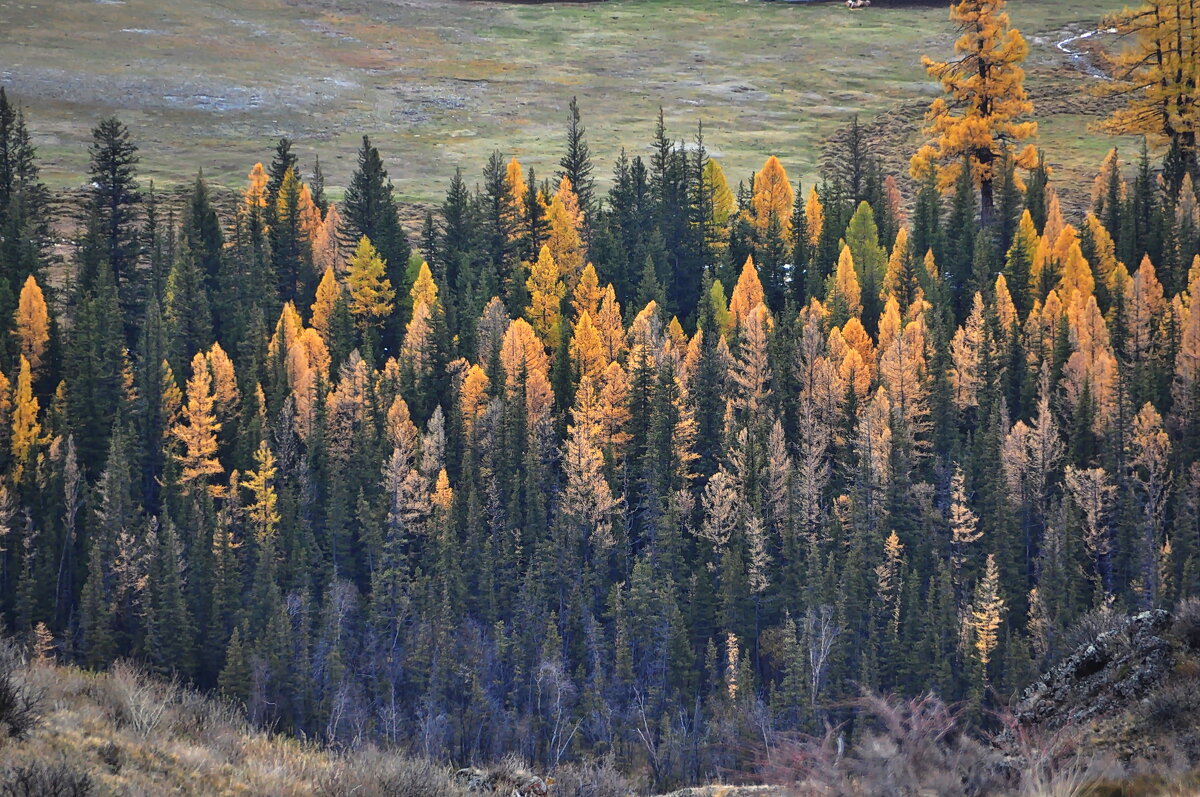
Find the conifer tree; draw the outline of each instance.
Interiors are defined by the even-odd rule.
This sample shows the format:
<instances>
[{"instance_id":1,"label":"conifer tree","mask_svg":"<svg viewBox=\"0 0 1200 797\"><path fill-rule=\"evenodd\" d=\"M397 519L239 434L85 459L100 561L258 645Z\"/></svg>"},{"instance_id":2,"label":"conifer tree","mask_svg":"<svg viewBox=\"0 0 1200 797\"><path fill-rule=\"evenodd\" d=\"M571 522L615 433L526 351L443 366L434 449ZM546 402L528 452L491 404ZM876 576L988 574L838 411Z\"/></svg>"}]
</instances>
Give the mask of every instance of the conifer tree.
<instances>
[{"instance_id":1,"label":"conifer tree","mask_svg":"<svg viewBox=\"0 0 1200 797\"><path fill-rule=\"evenodd\" d=\"M120 294L122 308L128 313L135 311L142 298L138 281L137 265L140 247L137 219L141 198L135 176L138 147L133 143L129 129L113 116L101 121L92 131L92 142L89 147L90 162L89 171L92 181L89 198L89 211L97 221L99 237L99 254L105 266L110 269Z\"/></svg>"},{"instance_id":2,"label":"conifer tree","mask_svg":"<svg viewBox=\"0 0 1200 797\"><path fill-rule=\"evenodd\" d=\"M585 129L582 123L578 105L577 97L572 97L568 109L567 140L566 151L560 161L561 177L565 177L574 189L586 224L593 209L594 181L592 177L593 166L589 147L585 137Z\"/></svg>"},{"instance_id":3,"label":"conifer tree","mask_svg":"<svg viewBox=\"0 0 1200 797\"><path fill-rule=\"evenodd\" d=\"M40 178L38 164L23 110L10 101L4 88L0 86L0 277L0 313L11 309L13 297L25 277L38 271L47 262L50 242L49 191Z\"/></svg>"},{"instance_id":4,"label":"conifer tree","mask_svg":"<svg viewBox=\"0 0 1200 797\"><path fill-rule=\"evenodd\" d=\"M405 277L411 252L407 238L400 224L393 188L377 148L371 145L368 137L364 136L358 156L358 164L339 209L343 222L342 238L348 245L354 245L364 237L369 239L386 265L386 277L392 288L401 288L406 284Z\"/></svg>"}]
</instances>

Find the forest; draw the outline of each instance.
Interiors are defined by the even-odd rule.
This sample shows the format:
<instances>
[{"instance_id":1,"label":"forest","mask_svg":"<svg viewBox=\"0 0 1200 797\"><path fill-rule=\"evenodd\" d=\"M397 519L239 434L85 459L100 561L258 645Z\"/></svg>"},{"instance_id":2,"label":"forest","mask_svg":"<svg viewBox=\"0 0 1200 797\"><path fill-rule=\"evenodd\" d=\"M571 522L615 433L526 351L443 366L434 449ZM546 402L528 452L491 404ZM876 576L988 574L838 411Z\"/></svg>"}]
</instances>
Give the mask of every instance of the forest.
<instances>
[{"instance_id":1,"label":"forest","mask_svg":"<svg viewBox=\"0 0 1200 797\"><path fill-rule=\"evenodd\" d=\"M35 118L0 86L0 609L7 632L49 657L99 670L127 658L242 705L255 725L337 746L384 745L467 766L516 752L545 771L565 762L606 759L661 789L751 770L779 738L855 727L854 697L935 693L980 724L1078 641L1074 628L1099 613L1171 606L1200 592L1200 171L1200 9L1196 0L1156 0L1102 22L1119 30L1123 49L1104 64L1120 106L1099 131L1143 136L1140 152L1109 151L1088 186L1060 186L1042 151L1021 65L1029 48L1000 1L954 0L949 21L960 33L951 61L924 60L940 90L907 173L892 173L856 120L819 183L799 186L776 156L736 182L707 151L703 128L632 143L604 179L589 150L586 109L572 100L558 166L536 171L498 152L473 172L456 171L441 206L407 230L382 154L364 134L354 175L336 202L317 161L301 164L285 136L255 165L237 197L211 190L200 172L182 204L138 178L139 145L116 117L95 123L83 198L69 219L39 176Z\"/></svg>"}]
</instances>

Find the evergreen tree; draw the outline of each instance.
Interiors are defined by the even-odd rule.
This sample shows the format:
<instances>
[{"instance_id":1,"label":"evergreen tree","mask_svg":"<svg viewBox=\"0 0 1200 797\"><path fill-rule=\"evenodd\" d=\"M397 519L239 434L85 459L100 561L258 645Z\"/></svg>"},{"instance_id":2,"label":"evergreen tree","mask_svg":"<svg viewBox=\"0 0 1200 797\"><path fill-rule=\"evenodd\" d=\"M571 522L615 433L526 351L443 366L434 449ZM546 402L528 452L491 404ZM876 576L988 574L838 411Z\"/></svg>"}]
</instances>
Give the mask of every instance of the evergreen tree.
<instances>
[{"instance_id":1,"label":"evergreen tree","mask_svg":"<svg viewBox=\"0 0 1200 797\"><path fill-rule=\"evenodd\" d=\"M118 289L121 306L130 321L137 316L137 309L143 300L141 280L137 267L140 253L140 238L138 230L138 216L141 199L135 176L139 148L133 143L129 129L113 116L101 121L92 131L92 142L89 147L91 186L89 192L88 211L95 220L97 254L104 267L110 269Z\"/></svg>"}]
</instances>

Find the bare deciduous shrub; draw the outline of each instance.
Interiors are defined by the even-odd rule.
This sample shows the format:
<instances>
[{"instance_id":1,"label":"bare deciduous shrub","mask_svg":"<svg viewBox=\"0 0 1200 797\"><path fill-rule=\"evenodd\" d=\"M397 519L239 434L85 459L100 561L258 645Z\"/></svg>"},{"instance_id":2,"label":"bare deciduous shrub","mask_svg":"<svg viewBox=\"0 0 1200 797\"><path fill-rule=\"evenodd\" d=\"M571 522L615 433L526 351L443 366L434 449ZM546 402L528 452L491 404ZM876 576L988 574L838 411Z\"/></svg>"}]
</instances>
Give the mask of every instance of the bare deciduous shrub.
<instances>
[{"instance_id":1,"label":"bare deciduous shrub","mask_svg":"<svg viewBox=\"0 0 1200 797\"><path fill-rule=\"evenodd\" d=\"M1082 615L1063 635L1062 643L1056 651L1061 656L1068 655L1082 645L1090 643L1103 634L1127 628L1128 617L1107 604Z\"/></svg>"},{"instance_id":2,"label":"bare deciduous shrub","mask_svg":"<svg viewBox=\"0 0 1200 797\"><path fill-rule=\"evenodd\" d=\"M0 797L90 797L94 791L94 785L89 775L74 768L64 760L53 763L35 760L27 763L10 766L0 772Z\"/></svg>"},{"instance_id":3,"label":"bare deciduous shrub","mask_svg":"<svg viewBox=\"0 0 1200 797\"><path fill-rule=\"evenodd\" d=\"M1143 707L1144 717L1149 727L1162 729L1179 730L1189 728L1195 724L1200 713L1200 681L1189 678L1169 683L1156 690L1146 699Z\"/></svg>"},{"instance_id":4,"label":"bare deciduous shrub","mask_svg":"<svg viewBox=\"0 0 1200 797\"><path fill-rule=\"evenodd\" d=\"M960 728L957 714L933 694L910 700L869 695L854 703L861 713L859 721L869 727L851 749L845 750L838 728L830 729L824 737L801 740L773 751L771 764L764 770L768 782L795 782L799 794L885 797L918 794L933 797L957 797L986 794L1002 786L1006 776L998 754Z\"/></svg>"},{"instance_id":5,"label":"bare deciduous shrub","mask_svg":"<svg viewBox=\"0 0 1200 797\"><path fill-rule=\"evenodd\" d=\"M594 762L564 765L555 770L552 793L557 797L624 797L641 792L621 772L616 769L611 760L605 759Z\"/></svg>"},{"instance_id":6,"label":"bare deciduous shrub","mask_svg":"<svg viewBox=\"0 0 1200 797\"><path fill-rule=\"evenodd\" d=\"M16 645L8 640L0 641L0 723L9 737L22 739L40 719L40 706L42 698L42 691L31 686L27 678L27 668Z\"/></svg>"},{"instance_id":7,"label":"bare deciduous shrub","mask_svg":"<svg viewBox=\"0 0 1200 797\"><path fill-rule=\"evenodd\" d=\"M107 679L109 707L113 719L118 725L128 727L144 739L162 729L168 716L168 708L177 701L180 690L174 682L156 682L147 677L133 664L123 661L116 664Z\"/></svg>"},{"instance_id":8,"label":"bare deciduous shrub","mask_svg":"<svg viewBox=\"0 0 1200 797\"><path fill-rule=\"evenodd\" d=\"M1200 651L1200 598L1190 598L1181 602L1175 610L1172 632L1191 652Z\"/></svg>"},{"instance_id":9,"label":"bare deciduous shrub","mask_svg":"<svg viewBox=\"0 0 1200 797\"><path fill-rule=\"evenodd\" d=\"M175 704L172 714L172 728L178 733L188 734L201 739L211 731L233 729L244 732L249 729L240 710L226 701L189 689L180 689L175 698Z\"/></svg>"},{"instance_id":10,"label":"bare deciduous shrub","mask_svg":"<svg viewBox=\"0 0 1200 797\"><path fill-rule=\"evenodd\" d=\"M455 783L446 769L432 761L387 754L377 750L364 750L344 759L337 768L320 783L318 793L325 797L465 797L466 791Z\"/></svg>"}]
</instances>

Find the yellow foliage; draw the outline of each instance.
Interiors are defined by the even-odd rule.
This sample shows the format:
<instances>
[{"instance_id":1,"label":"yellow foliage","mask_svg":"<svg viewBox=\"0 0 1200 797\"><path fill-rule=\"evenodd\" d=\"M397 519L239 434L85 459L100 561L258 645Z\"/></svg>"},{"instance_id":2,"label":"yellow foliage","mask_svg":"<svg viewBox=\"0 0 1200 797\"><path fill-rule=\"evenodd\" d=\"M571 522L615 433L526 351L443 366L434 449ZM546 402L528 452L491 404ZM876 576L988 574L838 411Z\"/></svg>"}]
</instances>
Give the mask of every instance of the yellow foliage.
<instances>
[{"instance_id":1,"label":"yellow foliage","mask_svg":"<svg viewBox=\"0 0 1200 797\"><path fill-rule=\"evenodd\" d=\"M242 485L252 493L253 501L246 509L257 541L261 543L275 536L281 518L277 508L278 498L273 482L277 471L276 459L266 441L262 440L255 453L256 469L248 474Z\"/></svg>"},{"instance_id":2,"label":"yellow foliage","mask_svg":"<svg viewBox=\"0 0 1200 797\"><path fill-rule=\"evenodd\" d=\"M586 377L598 382L600 376L608 365L608 360L598 331L591 318L590 314L585 311L580 317L575 326L569 349L573 373L581 380Z\"/></svg>"},{"instance_id":3,"label":"yellow foliage","mask_svg":"<svg viewBox=\"0 0 1200 797\"><path fill-rule=\"evenodd\" d=\"M537 261L533 265L526 283L530 296L530 303L525 314L545 346L552 351L558 347L561 331L561 306L566 290L561 278L561 273L549 245L542 245Z\"/></svg>"},{"instance_id":4,"label":"yellow foliage","mask_svg":"<svg viewBox=\"0 0 1200 797\"><path fill-rule=\"evenodd\" d=\"M213 382L213 394L216 408L219 414L224 417L230 417L236 408L240 400L240 394L233 362L226 353L219 343L213 343L206 355Z\"/></svg>"},{"instance_id":5,"label":"yellow foliage","mask_svg":"<svg viewBox=\"0 0 1200 797\"><path fill-rule=\"evenodd\" d=\"M15 315L16 331L21 353L29 362L35 376L40 373L50 338L50 319L48 307L41 288L32 274L27 277L20 292L17 310Z\"/></svg>"},{"instance_id":6,"label":"yellow foliage","mask_svg":"<svg viewBox=\"0 0 1200 797\"><path fill-rule=\"evenodd\" d=\"M336 278L334 269L332 265L328 265L325 269L321 280L317 288L315 297L311 309L311 325L329 344L330 324L336 304L342 292L342 287Z\"/></svg>"},{"instance_id":7,"label":"yellow foliage","mask_svg":"<svg viewBox=\"0 0 1200 797\"><path fill-rule=\"evenodd\" d=\"M884 278L883 291L885 296L894 296L900 289L904 268L904 264L908 255L909 235L907 227L902 226L898 231L887 265Z\"/></svg>"},{"instance_id":8,"label":"yellow foliage","mask_svg":"<svg viewBox=\"0 0 1200 797\"><path fill-rule=\"evenodd\" d=\"M752 204L754 223L760 234L766 233L772 217L776 217L785 240L790 237L791 225L791 213L795 198L785 170L778 158L772 155L767 159L762 168L754 177Z\"/></svg>"},{"instance_id":9,"label":"yellow foliage","mask_svg":"<svg viewBox=\"0 0 1200 797\"><path fill-rule=\"evenodd\" d=\"M307 183L302 183L300 188L298 201L299 217L299 225L303 238L310 243L316 241L320 234L323 224L323 220L319 209L315 204L312 198L311 191Z\"/></svg>"},{"instance_id":10,"label":"yellow foliage","mask_svg":"<svg viewBox=\"0 0 1200 797\"><path fill-rule=\"evenodd\" d=\"M564 175L548 209L547 218L549 233L546 243L564 281L569 287L573 287L583 269L585 252L581 236L583 220L577 197L568 178Z\"/></svg>"},{"instance_id":11,"label":"yellow foliage","mask_svg":"<svg viewBox=\"0 0 1200 797\"><path fill-rule=\"evenodd\" d=\"M703 178L711 205L711 223L718 228L726 227L735 208L735 197L729 186L724 171L716 159L709 158L705 164Z\"/></svg>"},{"instance_id":12,"label":"yellow foliage","mask_svg":"<svg viewBox=\"0 0 1200 797\"><path fill-rule=\"evenodd\" d=\"M729 310L731 327L736 327L740 325L751 310L764 301L764 291L757 271L753 263L752 257L747 257L735 288L730 299Z\"/></svg>"},{"instance_id":13,"label":"yellow foliage","mask_svg":"<svg viewBox=\"0 0 1200 797\"><path fill-rule=\"evenodd\" d=\"M595 316L604 295L599 286L598 278L594 265L589 262L585 267L574 289L571 303L575 319L580 318L584 312Z\"/></svg>"},{"instance_id":14,"label":"yellow foliage","mask_svg":"<svg viewBox=\"0 0 1200 797\"><path fill-rule=\"evenodd\" d=\"M20 355L18 376L12 403L11 447L12 457L12 483L20 483L26 474L33 461L33 454L36 447L44 442L41 438L41 426L38 419L39 411L39 401L33 394L33 380L30 362L24 355Z\"/></svg>"},{"instance_id":15,"label":"yellow foliage","mask_svg":"<svg viewBox=\"0 0 1200 797\"><path fill-rule=\"evenodd\" d=\"M173 427L173 436L183 444L183 452L175 456L182 466L181 482L190 486L204 486L209 477L221 473L222 468L217 458L217 432L222 428L214 413L215 398L212 388L212 379L207 359L202 353L197 353L192 360L192 375L187 384L186 395L187 399L182 410L182 420Z\"/></svg>"},{"instance_id":16,"label":"yellow foliage","mask_svg":"<svg viewBox=\"0 0 1200 797\"><path fill-rule=\"evenodd\" d=\"M986 561L984 573L977 586L970 614L970 626L974 636L974 647L976 656L984 670L984 680L991 656L998 643L998 632L1005 609L1005 602L1000 590L1000 579L999 570L993 554L989 554Z\"/></svg>"},{"instance_id":17,"label":"yellow foliage","mask_svg":"<svg viewBox=\"0 0 1200 797\"><path fill-rule=\"evenodd\" d=\"M605 350L607 360L614 361L622 357L626 349L625 333L620 306L616 299L615 290L610 283L606 288L601 300L599 310L594 320Z\"/></svg>"},{"instance_id":18,"label":"yellow foliage","mask_svg":"<svg viewBox=\"0 0 1200 797\"><path fill-rule=\"evenodd\" d=\"M549 361L543 344L529 323L523 317L510 322L501 344L500 357L505 376L505 389L510 400L524 387L527 414L531 427L545 422L553 403L553 396L549 380Z\"/></svg>"},{"instance_id":19,"label":"yellow foliage","mask_svg":"<svg viewBox=\"0 0 1200 797\"><path fill-rule=\"evenodd\" d=\"M1113 113L1103 125L1107 131L1118 134L1149 135L1161 141L1176 141L1194 156L1200 124L1200 17L1194 0L1149 0L1141 5L1107 17L1104 24L1114 28L1131 46L1112 60L1115 80L1096 87L1101 93L1121 95L1126 105Z\"/></svg>"},{"instance_id":20,"label":"yellow foliage","mask_svg":"<svg viewBox=\"0 0 1200 797\"><path fill-rule=\"evenodd\" d=\"M265 208L267 204L266 188L269 179L261 162L255 164L248 176L248 185L243 194L244 203L247 208L253 210Z\"/></svg>"},{"instance_id":21,"label":"yellow foliage","mask_svg":"<svg viewBox=\"0 0 1200 797\"><path fill-rule=\"evenodd\" d=\"M470 367L463 379L459 396L459 404L463 422L468 433L472 430L485 409L488 398L487 393L491 383L483 368L476 364Z\"/></svg>"},{"instance_id":22,"label":"yellow foliage","mask_svg":"<svg viewBox=\"0 0 1200 797\"><path fill-rule=\"evenodd\" d=\"M392 313L395 291L386 275L384 262L367 237L362 236L350 261L348 282L351 299L351 313L357 318L360 325L364 328L381 325L384 319Z\"/></svg>"},{"instance_id":23,"label":"yellow foliage","mask_svg":"<svg viewBox=\"0 0 1200 797\"><path fill-rule=\"evenodd\" d=\"M862 310L861 289L856 272L853 257L849 246L843 246L840 254L835 276L835 288L836 294L841 300L852 317L860 317Z\"/></svg>"},{"instance_id":24,"label":"yellow foliage","mask_svg":"<svg viewBox=\"0 0 1200 797\"><path fill-rule=\"evenodd\" d=\"M816 247L820 240L824 227L824 211L816 187L812 186L805 207L806 227L810 246Z\"/></svg>"},{"instance_id":25,"label":"yellow foliage","mask_svg":"<svg viewBox=\"0 0 1200 797\"><path fill-rule=\"evenodd\" d=\"M315 269L323 273L327 269L332 268L339 276L343 271L345 266L339 229L341 225L340 215L335 204L331 203L328 207L323 221L312 239L312 256Z\"/></svg>"},{"instance_id":26,"label":"yellow foliage","mask_svg":"<svg viewBox=\"0 0 1200 797\"><path fill-rule=\"evenodd\" d=\"M945 63L922 58L928 73L939 81L946 96L935 99L928 112L926 134L932 139L912 158L913 177L923 175L928 167L938 167L939 183L946 190L959 176L964 156L969 159L975 182L983 187L988 202L997 164L1003 156L1003 149L1034 135L1038 128L1034 121L1017 121L1032 112L1032 105L1023 86L1024 71L1020 66L1028 53L1028 46L1019 31L1010 27L1005 0L954 0L949 15L961 33L954 50L961 56ZM1036 163L1036 154L1030 146L1015 156L1017 164L1029 169Z\"/></svg>"}]
</instances>

